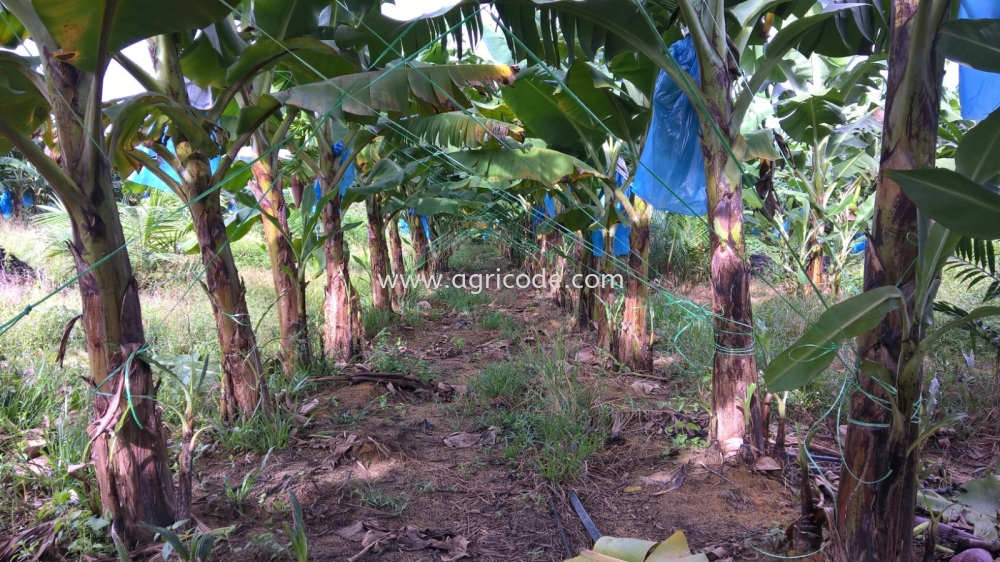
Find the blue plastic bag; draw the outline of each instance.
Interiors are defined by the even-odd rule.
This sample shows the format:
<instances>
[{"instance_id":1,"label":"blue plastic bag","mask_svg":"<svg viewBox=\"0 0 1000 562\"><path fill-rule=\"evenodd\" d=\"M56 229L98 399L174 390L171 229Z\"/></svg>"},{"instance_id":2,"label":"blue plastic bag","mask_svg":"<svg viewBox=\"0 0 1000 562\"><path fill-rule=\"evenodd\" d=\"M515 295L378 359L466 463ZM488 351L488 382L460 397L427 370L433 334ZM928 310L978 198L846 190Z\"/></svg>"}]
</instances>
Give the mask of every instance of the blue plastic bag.
<instances>
[{"instance_id":1,"label":"blue plastic bag","mask_svg":"<svg viewBox=\"0 0 1000 562\"><path fill-rule=\"evenodd\" d=\"M3 217L8 218L10 217L13 211L13 203L12 196L9 190L5 189L0 195L0 213Z\"/></svg>"},{"instance_id":2,"label":"blue plastic bag","mask_svg":"<svg viewBox=\"0 0 1000 562\"><path fill-rule=\"evenodd\" d=\"M630 250L630 239L631 227L618 224L615 230L613 251L615 256L621 256L629 254ZM593 252L596 257L602 257L604 254L604 240L603 231L600 230L591 232L591 242L593 245Z\"/></svg>"},{"instance_id":3,"label":"blue plastic bag","mask_svg":"<svg viewBox=\"0 0 1000 562\"><path fill-rule=\"evenodd\" d=\"M346 193L347 189L353 184L356 174L356 166L352 164L349 166L340 182L340 196L343 197ZM332 146L334 156L341 156L340 163L342 164L346 158L350 155L350 151L344 152L344 146L341 140ZM319 180L317 179L314 184L315 197L318 202L322 197L322 192Z\"/></svg>"},{"instance_id":4,"label":"blue plastic bag","mask_svg":"<svg viewBox=\"0 0 1000 562\"><path fill-rule=\"evenodd\" d=\"M640 162L633 185L633 191L655 209L688 215L702 215L707 213L706 182L703 157L699 138L700 126L697 113L687 96L662 70L658 77L653 96L653 115L648 137L640 158ZM697 55L689 36L670 46L669 50L671 55L683 69L693 76L696 83L700 82Z\"/></svg>"},{"instance_id":5,"label":"blue plastic bag","mask_svg":"<svg viewBox=\"0 0 1000 562\"><path fill-rule=\"evenodd\" d=\"M985 118L1000 105L1000 74L991 73L977 70L962 65L959 70L959 93L961 112L963 119L980 120ZM987 19L1000 18L1000 3L995 0L961 0L959 15L959 19Z\"/></svg>"},{"instance_id":6,"label":"blue plastic bag","mask_svg":"<svg viewBox=\"0 0 1000 562\"><path fill-rule=\"evenodd\" d=\"M531 212L532 218L532 228L546 219L546 217L551 218L556 217L555 200L550 195L546 194L543 200L544 211L537 206L533 207Z\"/></svg>"},{"instance_id":7,"label":"blue plastic bag","mask_svg":"<svg viewBox=\"0 0 1000 562\"><path fill-rule=\"evenodd\" d=\"M131 173L127 180L147 187L167 192L172 192L170 188L155 174L151 170L144 166L141 170ZM160 169L169 177L179 182L181 181L179 176L171 165L164 161L160 163ZM211 173L215 173L221 160L221 156L217 156L209 160ZM136 148L151 156L154 160L157 158L156 154L152 149L140 145ZM172 154L176 156L176 150L172 139L168 140L166 148Z\"/></svg>"},{"instance_id":8,"label":"blue plastic bag","mask_svg":"<svg viewBox=\"0 0 1000 562\"><path fill-rule=\"evenodd\" d=\"M408 222L405 218L401 217L399 219L399 229L402 235L410 235L410 230ZM431 241L431 235L428 222L426 217L421 216L421 221L427 240ZM411 208L408 212L411 216L414 212Z\"/></svg>"},{"instance_id":9,"label":"blue plastic bag","mask_svg":"<svg viewBox=\"0 0 1000 562\"><path fill-rule=\"evenodd\" d=\"M613 251L615 256L621 256L629 254L630 250L630 241L631 227L618 224L614 236ZM593 246L593 252L596 257L602 257L604 254L604 238L602 230L598 230L591 233L591 242ZM616 181L619 187L623 184L625 179L619 171L616 175ZM620 214L624 208L621 203L617 203L616 208ZM632 188L626 188L623 195L628 198ZM601 199L602 205L605 199L602 194Z\"/></svg>"}]
</instances>

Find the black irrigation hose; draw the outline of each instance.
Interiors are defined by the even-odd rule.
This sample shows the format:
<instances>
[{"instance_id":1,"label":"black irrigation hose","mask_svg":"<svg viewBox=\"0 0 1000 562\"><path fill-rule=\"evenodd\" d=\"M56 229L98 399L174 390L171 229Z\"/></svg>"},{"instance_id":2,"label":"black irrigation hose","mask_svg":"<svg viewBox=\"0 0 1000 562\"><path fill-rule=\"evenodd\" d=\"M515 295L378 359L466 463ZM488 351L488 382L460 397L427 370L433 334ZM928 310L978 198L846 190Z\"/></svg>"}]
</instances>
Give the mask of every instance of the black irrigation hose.
<instances>
[{"instance_id":1,"label":"black irrigation hose","mask_svg":"<svg viewBox=\"0 0 1000 562\"><path fill-rule=\"evenodd\" d=\"M579 518L593 541L595 542L603 536L598 530L596 526L586 511L576 493L571 491L569 494L570 501Z\"/></svg>"},{"instance_id":2,"label":"black irrigation hose","mask_svg":"<svg viewBox=\"0 0 1000 562\"><path fill-rule=\"evenodd\" d=\"M568 540L553 499L553 493L550 489L549 498L550 507L554 516L557 528L561 536L567 559L572 558L572 552Z\"/></svg>"}]
</instances>

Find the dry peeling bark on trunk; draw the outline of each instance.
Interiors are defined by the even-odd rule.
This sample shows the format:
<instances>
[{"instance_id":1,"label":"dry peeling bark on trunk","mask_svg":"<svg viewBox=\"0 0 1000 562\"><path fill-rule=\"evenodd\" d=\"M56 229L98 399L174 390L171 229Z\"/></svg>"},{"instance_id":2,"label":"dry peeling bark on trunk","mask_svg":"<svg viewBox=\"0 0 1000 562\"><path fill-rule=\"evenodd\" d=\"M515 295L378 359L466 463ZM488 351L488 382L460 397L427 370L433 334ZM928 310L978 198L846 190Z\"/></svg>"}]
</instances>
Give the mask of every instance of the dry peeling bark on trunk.
<instances>
[{"instance_id":1,"label":"dry peeling bark on trunk","mask_svg":"<svg viewBox=\"0 0 1000 562\"><path fill-rule=\"evenodd\" d=\"M298 364L306 364L310 359L308 324L305 320L304 288L298 282L298 266L290 242L283 233L289 231L286 204L282 188L274 185L274 175L270 164L266 162L260 145L254 141L254 152L258 157L252 166L254 178L249 185L260 206L261 212L273 218L278 224L266 219L262 220L276 294L279 328L286 371Z\"/></svg>"},{"instance_id":2,"label":"dry peeling bark on trunk","mask_svg":"<svg viewBox=\"0 0 1000 562\"><path fill-rule=\"evenodd\" d=\"M156 390L149 365L134 355L146 345L137 284L132 271L112 187L109 165L98 151L89 132L83 128L87 105L95 87L100 100L94 77L52 57L48 47L42 46L44 66L54 103L53 112L60 135L60 165L74 185L59 192L72 221L73 241L69 246L78 272L82 307L82 319L90 367L90 379L95 388L93 420L87 432L94 438L91 450L102 506L121 535L131 542L152 537L140 526L141 522L168 527L174 520L174 495L160 413L156 403ZM122 395L126 384L131 394L131 409ZM115 426L124 414L120 428Z\"/></svg>"},{"instance_id":3,"label":"dry peeling bark on trunk","mask_svg":"<svg viewBox=\"0 0 1000 562\"><path fill-rule=\"evenodd\" d=\"M726 455L736 454L744 444L751 446L758 453L764 450L763 427L760 405L756 392L750 392L758 377L754 352L753 325L750 296L750 269L745 260L742 202L739 186L729 185L723 171L729 155L719 147L707 159L706 173L713 177L709 181L709 223L714 227L711 232L711 280L713 291L713 302L715 350L713 361L713 432L715 439ZM743 408L749 396L750 423L748 428Z\"/></svg>"},{"instance_id":4,"label":"dry peeling bark on trunk","mask_svg":"<svg viewBox=\"0 0 1000 562\"><path fill-rule=\"evenodd\" d=\"M208 159L201 152L193 152L187 142L179 142L177 146L177 154L185 169L183 189L184 200L188 202L201 252L202 262L206 269L202 285L209 298L215 319L222 356L223 384L222 413L227 420L251 414L259 405L267 408L269 404L261 360L246 301L244 289L229 244L218 191L212 192L210 165Z\"/></svg>"},{"instance_id":5,"label":"dry peeling bark on trunk","mask_svg":"<svg viewBox=\"0 0 1000 562\"><path fill-rule=\"evenodd\" d=\"M439 227L440 223L438 219L432 217L428 217L428 226L431 236L431 269L432 273L437 274L449 271L449 264L453 249L451 237L451 228L448 229L448 236L443 236L442 231Z\"/></svg>"},{"instance_id":6,"label":"dry peeling bark on trunk","mask_svg":"<svg viewBox=\"0 0 1000 562\"><path fill-rule=\"evenodd\" d=\"M91 455L98 481L102 508L110 512L115 523L125 526L119 532L130 539L151 538L140 524L169 525L174 521L174 494L160 412L156 402L156 390L149 365L133 355L145 345L137 283L132 275L126 251L122 251L106 262L86 273L90 265L125 243L122 237L100 233L107 225L98 218L84 215L83 220L96 219L86 236L77 234L82 230L76 220L72 250L76 259L83 310L82 320L91 368L91 382L95 385L94 420L87 429L93 440ZM126 385L131 396L130 408L124 390ZM106 342L114 342L119 349L111 349ZM117 425L124 415L124 423Z\"/></svg>"},{"instance_id":7,"label":"dry peeling bark on trunk","mask_svg":"<svg viewBox=\"0 0 1000 562\"><path fill-rule=\"evenodd\" d=\"M899 286L910 300L914 289L914 263L919 249L911 241L917 233L917 209L895 182L884 175L885 170L915 169L934 165L935 158L943 62L926 33L933 33L947 14L947 9L935 14L930 0L893 0L889 68L879 181L877 186L872 241L866 249L864 283L865 291L888 285ZM845 464L850 470L842 470L836 513L838 532L845 560L869 562L909 562L912 558L912 530L916 497L918 450L907 451L917 437L918 424L907 423L905 427L885 427L893 421L888 409L870 398L889 399L880 383L858 371L860 390L851 397L850 419L860 422L849 424L845 449ZM900 366L907 360L907 349L921 339L919 322L913 322L911 334L903 334L901 311L892 311L877 329L859 337L859 348L866 359L880 363L891 373L899 393L903 419L908 421L913 410L913 399L920 396L922 375L911 381L899 381Z\"/></svg>"},{"instance_id":8,"label":"dry peeling bark on trunk","mask_svg":"<svg viewBox=\"0 0 1000 562\"><path fill-rule=\"evenodd\" d=\"M361 354L363 347L363 332L360 322L360 310L350 283L349 266L346 253L342 222L341 201L340 197L333 197L323 210L324 232L334 234L327 239L324 245L327 278L325 292L323 336L324 350L327 357L335 360L349 361ZM328 182L322 181L324 197L332 188Z\"/></svg>"},{"instance_id":9,"label":"dry peeling bark on trunk","mask_svg":"<svg viewBox=\"0 0 1000 562\"><path fill-rule=\"evenodd\" d=\"M416 273L421 280L427 279L430 272L431 262L429 243L420 217L416 215L410 215L409 223L411 236L411 241L413 249Z\"/></svg>"},{"instance_id":10,"label":"dry peeling bark on trunk","mask_svg":"<svg viewBox=\"0 0 1000 562\"><path fill-rule=\"evenodd\" d=\"M637 215L633 222L630 237L630 252L628 258L628 271L625 277L625 294L624 313L617 344L616 359L634 371L648 371L652 369L652 352L648 321L648 262L651 207L636 196L634 205Z\"/></svg>"},{"instance_id":11,"label":"dry peeling bark on trunk","mask_svg":"<svg viewBox=\"0 0 1000 562\"><path fill-rule=\"evenodd\" d=\"M392 293L390 287L381 281L390 278L389 270L390 266L389 253L385 233L385 226L382 214L382 205L378 195L372 195L366 201L368 238L371 269L370 273L373 304L374 309L392 310Z\"/></svg>"},{"instance_id":12,"label":"dry peeling bark on trunk","mask_svg":"<svg viewBox=\"0 0 1000 562\"><path fill-rule=\"evenodd\" d=\"M739 131L731 131L734 110L732 96L732 74L727 63L727 40L714 25L704 32L713 52L707 54L699 47L701 90L704 95L705 112L699 112L702 135L702 149L705 165L711 248L710 274L713 294L715 352L713 362L713 402L712 435L725 456L730 456L742 452L754 456L764 451L763 424L761 407L757 392L750 392L758 377L754 352L752 311L750 295L750 267L746 260L743 220L743 206L739 162L731 151ZM699 3L695 9L698 13L713 9L712 3ZM745 419L744 404L748 404L750 411Z\"/></svg>"},{"instance_id":13,"label":"dry peeling bark on trunk","mask_svg":"<svg viewBox=\"0 0 1000 562\"><path fill-rule=\"evenodd\" d=\"M179 181L171 187L189 209L205 269L205 277L202 286L210 301L215 319L222 357L220 361L223 373L221 414L226 420L233 420L241 414L249 415L259 406L269 407L262 376L262 364L245 298L245 294L231 250L222 211L220 190L213 186L213 175L208 157L191 145L181 132L175 132L173 137L178 165L183 169L178 171ZM168 36L160 36L150 42L150 52L157 80L171 99L182 105L189 102L175 41Z\"/></svg>"},{"instance_id":14,"label":"dry peeling bark on trunk","mask_svg":"<svg viewBox=\"0 0 1000 562\"><path fill-rule=\"evenodd\" d=\"M406 288L402 282L406 274L406 267L403 256L402 241L399 233L398 218L394 215L389 222L388 230L389 234L389 244L391 251L392 270L397 282L393 288L393 302L397 309L401 308L406 292Z\"/></svg>"},{"instance_id":15,"label":"dry peeling bark on trunk","mask_svg":"<svg viewBox=\"0 0 1000 562\"><path fill-rule=\"evenodd\" d=\"M582 331L591 330L591 320L594 303L594 289L587 287L586 282L587 276L597 272L598 259L592 250L588 231L581 231L579 235L581 240L578 244L577 252L579 268L577 273L581 275L581 286L578 290L577 305L577 327Z\"/></svg>"},{"instance_id":16,"label":"dry peeling bark on trunk","mask_svg":"<svg viewBox=\"0 0 1000 562\"><path fill-rule=\"evenodd\" d=\"M597 348L610 354L615 348L616 333L612 326L611 309L610 305L615 301L615 288L610 284L605 285L603 281L604 277L600 274L607 274L612 275L616 272L614 250L614 227L610 232L605 232L603 254L598 258L599 270L601 281L593 292L594 302L592 317L596 324L597 338Z\"/></svg>"}]
</instances>

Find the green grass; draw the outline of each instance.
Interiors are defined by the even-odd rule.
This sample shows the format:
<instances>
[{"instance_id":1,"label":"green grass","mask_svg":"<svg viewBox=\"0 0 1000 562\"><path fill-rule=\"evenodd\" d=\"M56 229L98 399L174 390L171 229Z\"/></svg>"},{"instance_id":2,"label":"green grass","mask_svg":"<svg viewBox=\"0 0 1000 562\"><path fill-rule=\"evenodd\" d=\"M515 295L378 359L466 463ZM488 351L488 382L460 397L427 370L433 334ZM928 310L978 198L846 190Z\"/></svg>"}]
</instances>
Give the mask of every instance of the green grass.
<instances>
[{"instance_id":1,"label":"green grass","mask_svg":"<svg viewBox=\"0 0 1000 562\"><path fill-rule=\"evenodd\" d=\"M545 480L555 483L582 478L586 471L587 458L602 448L606 439L609 422L607 411L596 406L596 398L592 391L577 380L578 372L565 367L565 350L560 343L551 349L529 349L523 361L494 363L484 366L478 377L471 381L470 387L479 405L471 404L469 410L480 410L480 425L502 427L498 433L500 451L505 459L516 465L527 459ZM506 403L490 407L490 402L502 398Z\"/></svg>"},{"instance_id":2,"label":"green grass","mask_svg":"<svg viewBox=\"0 0 1000 562\"><path fill-rule=\"evenodd\" d=\"M389 494L378 489L375 484L365 482L352 490L352 496L356 498L359 503L366 506L383 512L396 517L401 516L406 510L410 502L409 498L404 495Z\"/></svg>"},{"instance_id":3,"label":"green grass","mask_svg":"<svg viewBox=\"0 0 1000 562\"><path fill-rule=\"evenodd\" d=\"M496 363L491 363L484 366L477 377L470 382L470 390L476 394L487 399L505 398L516 403L524 399L530 388L530 383L535 371L529 365L514 361L504 361Z\"/></svg>"},{"instance_id":4,"label":"green grass","mask_svg":"<svg viewBox=\"0 0 1000 562\"><path fill-rule=\"evenodd\" d=\"M226 427L216 421L215 434L217 441L227 449L239 452L252 452L263 454L273 450L280 450L285 448L290 444L292 431L295 426L295 415L279 405L274 407L272 414L267 414L262 410L258 410L248 417L239 420L230 427Z\"/></svg>"},{"instance_id":5,"label":"green grass","mask_svg":"<svg viewBox=\"0 0 1000 562\"><path fill-rule=\"evenodd\" d=\"M500 331L502 337L508 339L515 339L521 334L522 328L520 324L515 320L498 311L491 310L482 314L479 319L479 323L484 329Z\"/></svg>"},{"instance_id":6,"label":"green grass","mask_svg":"<svg viewBox=\"0 0 1000 562\"><path fill-rule=\"evenodd\" d=\"M442 287L435 292L434 296L434 300L443 302L455 312L467 314L473 316L479 313L481 309L491 302L491 297L485 293L474 294L467 289L452 287Z\"/></svg>"},{"instance_id":7,"label":"green grass","mask_svg":"<svg viewBox=\"0 0 1000 562\"><path fill-rule=\"evenodd\" d=\"M371 336L376 336L384 330L390 327L397 325L400 317L391 310L370 308L365 308L362 312L361 320L365 333Z\"/></svg>"},{"instance_id":8,"label":"green grass","mask_svg":"<svg viewBox=\"0 0 1000 562\"><path fill-rule=\"evenodd\" d=\"M506 267L506 261L503 257L501 245L492 240L483 238L479 235L471 233L454 249L449 261L449 267L456 270L465 271L473 271L492 270Z\"/></svg>"}]
</instances>

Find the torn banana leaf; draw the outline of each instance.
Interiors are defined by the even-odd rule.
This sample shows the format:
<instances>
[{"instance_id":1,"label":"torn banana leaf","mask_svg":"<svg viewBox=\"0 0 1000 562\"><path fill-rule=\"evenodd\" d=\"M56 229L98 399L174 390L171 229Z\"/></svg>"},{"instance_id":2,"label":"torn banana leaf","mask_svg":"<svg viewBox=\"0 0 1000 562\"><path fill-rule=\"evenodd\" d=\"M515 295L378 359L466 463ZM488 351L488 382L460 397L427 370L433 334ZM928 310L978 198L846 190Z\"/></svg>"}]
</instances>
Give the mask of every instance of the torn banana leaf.
<instances>
[{"instance_id":1,"label":"torn banana leaf","mask_svg":"<svg viewBox=\"0 0 1000 562\"><path fill-rule=\"evenodd\" d=\"M593 551L588 550L582 551L580 555L567 562L709 562L706 554L692 554L682 531L677 531L670 537L662 542L658 542L629 538L603 537L598 540L594 547Z\"/></svg>"}]
</instances>

